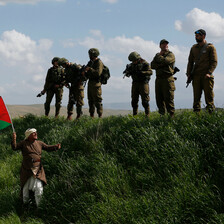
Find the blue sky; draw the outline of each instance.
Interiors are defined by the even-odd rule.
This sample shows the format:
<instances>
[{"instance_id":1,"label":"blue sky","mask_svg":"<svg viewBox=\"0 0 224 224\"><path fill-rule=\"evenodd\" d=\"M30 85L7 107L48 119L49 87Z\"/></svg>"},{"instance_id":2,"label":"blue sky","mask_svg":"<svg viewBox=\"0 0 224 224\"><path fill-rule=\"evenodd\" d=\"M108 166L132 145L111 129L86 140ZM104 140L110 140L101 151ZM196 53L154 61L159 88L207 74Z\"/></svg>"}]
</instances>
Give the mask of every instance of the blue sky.
<instances>
[{"instance_id":1,"label":"blue sky","mask_svg":"<svg viewBox=\"0 0 224 224\"><path fill-rule=\"evenodd\" d=\"M131 80L127 78L123 79L122 73L128 61L129 52L136 51L150 63L155 55L159 50L159 41L164 38L170 41L169 47L176 57L176 66L182 70L177 75L175 98L176 108L192 108L192 87L185 88L187 60L191 46L195 44L194 31L200 28L207 30L207 41L213 43L217 49L218 59L218 65L215 71L215 103L217 107L224 107L224 90L223 86L224 80L224 2L220 0L211 1L207 0L172 0L168 2L160 0L155 1L145 0L54 0L0 0L0 72L1 76L0 93L6 104L43 104L46 97L39 98L35 97L43 88L47 71L51 64L53 56L66 57L69 61L84 64L88 63L88 48L97 47L100 51L100 59L110 68L111 76L108 85L103 86L103 104L130 102ZM155 83L155 71L150 82L150 102L152 110L156 110L154 89ZM67 105L68 95L68 90L64 89L63 105ZM87 94L85 94L85 105L87 108ZM201 102L204 106L204 95Z\"/></svg>"}]
</instances>

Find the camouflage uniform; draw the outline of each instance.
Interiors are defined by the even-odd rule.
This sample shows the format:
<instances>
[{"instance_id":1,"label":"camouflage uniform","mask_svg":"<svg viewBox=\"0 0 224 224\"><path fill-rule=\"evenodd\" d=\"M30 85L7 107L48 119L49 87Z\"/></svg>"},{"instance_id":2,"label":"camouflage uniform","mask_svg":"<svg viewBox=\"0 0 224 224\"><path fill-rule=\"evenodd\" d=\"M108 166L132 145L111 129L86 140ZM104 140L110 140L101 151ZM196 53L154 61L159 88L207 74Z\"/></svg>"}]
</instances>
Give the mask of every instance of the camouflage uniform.
<instances>
[{"instance_id":1,"label":"camouflage uniform","mask_svg":"<svg viewBox=\"0 0 224 224\"><path fill-rule=\"evenodd\" d=\"M94 117L95 108L96 106L98 116L101 117L103 113L102 96L102 90L100 80L100 76L103 70L103 66L104 66L102 62L98 57L95 61L89 61L87 65L88 66L90 67L89 71L86 74L89 80L88 83L88 87L87 92L88 98L89 110L90 116Z\"/></svg>"},{"instance_id":2,"label":"camouflage uniform","mask_svg":"<svg viewBox=\"0 0 224 224\"><path fill-rule=\"evenodd\" d=\"M214 102L214 94L213 90L214 84L214 77L212 74L214 71L217 65L217 55L215 47L211 44L205 41L205 44L207 44L200 57L200 59L195 66L192 76L193 76L193 81L192 83L193 87L194 99L193 108L195 112L199 112L201 109L201 104L200 100L201 100L202 91L204 91L205 96L206 108L209 112L211 112L215 109ZM189 76L191 74L194 64L197 60L199 56L200 52L203 47L198 44L194 44L191 49L188 60L187 71L187 75ZM204 76L207 74L211 74L210 78Z\"/></svg>"},{"instance_id":3,"label":"camouflage uniform","mask_svg":"<svg viewBox=\"0 0 224 224\"><path fill-rule=\"evenodd\" d=\"M98 117L102 117L103 112L102 97L101 79L101 75L103 71L104 66L102 62L98 57L100 53L98 49L94 48L90 48L88 52L90 60L86 66L83 75L89 79L87 93L88 97L89 111L91 117L94 117L95 109L96 106Z\"/></svg>"},{"instance_id":4,"label":"camouflage uniform","mask_svg":"<svg viewBox=\"0 0 224 224\"><path fill-rule=\"evenodd\" d=\"M83 82L80 77L80 72L81 66L74 63L75 64L70 64L66 66L65 71L66 76L68 84L69 83L71 83L71 86L69 90L69 101L67 106L67 110L68 116L69 118L73 113L73 105L76 104L76 108L77 118L79 118L82 114L82 107L84 104L84 89Z\"/></svg>"},{"instance_id":5,"label":"camouflage uniform","mask_svg":"<svg viewBox=\"0 0 224 224\"><path fill-rule=\"evenodd\" d=\"M60 111L62 98L63 94L63 87L62 80L64 75L63 68L62 68L58 66L53 66L48 70L47 74L44 87L44 92L46 92L46 101L44 105L45 109L45 115L48 116L50 111L50 105L53 97L55 94L56 101L55 105L56 109L55 112L55 116L58 116ZM56 87L56 85L59 85L59 87Z\"/></svg>"},{"instance_id":6,"label":"camouflage uniform","mask_svg":"<svg viewBox=\"0 0 224 224\"><path fill-rule=\"evenodd\" d=\"M127 76L131 76L133 81L132 82L131 96L132 100L131 103L133 110L133 115L137 115L138 111L138 107L139 95L141 96L142 102L142 106L144 107L146 116L148 116L150 111L149 104L150 97L149 96L149 84L150 76L152 75L152 71L150 67L148 62L140 57L140 55L136 52L132 52L129 56L129 60L132 61L127 70Z\"/></svg>"},{"instance_id":7,"label":"camouflage uniform","mask_svg":"<svg viewBox=\"0 0 224 224\"><path fill-rule=\"evenodd\" d=\"M160 55L160 53L157 53L153 59L151 63L151 68L156 70L155 91L156 99L156 103L158 108L161 115L164 115L166 110L172 116L173 116L175 111L174 100L174 96L175 86L173 74L174 72L175 55L170 51L168 49L164 55Z\"/></svg>"}]
</instances>

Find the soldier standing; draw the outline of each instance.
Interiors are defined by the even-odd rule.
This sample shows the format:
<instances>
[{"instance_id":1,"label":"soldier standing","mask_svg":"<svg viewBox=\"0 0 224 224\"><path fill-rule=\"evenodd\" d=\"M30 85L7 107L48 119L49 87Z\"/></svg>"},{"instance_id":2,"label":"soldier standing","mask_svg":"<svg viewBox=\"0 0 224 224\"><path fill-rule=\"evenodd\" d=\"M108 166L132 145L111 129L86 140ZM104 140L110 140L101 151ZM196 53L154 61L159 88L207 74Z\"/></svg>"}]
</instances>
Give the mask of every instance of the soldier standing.
<instances>
[{"instance_id":1,"label":"soldier standing","mask_svg":"<svg viewBox=\"0 0 224 224\"><path fill-rule=\"evenodd\" d=\"M84 95L84 91L83 80L80 74L80 72L81 66L76 64L77 63L71 63L65 58L61 58L59 61L59 65L63 66L64 70L65 68L66 81L67 83L71 83L71 85L69 88L69 99L67 107L67 119L70 120L72 119L73 109L73 105L76 104L76 112L77 114L76 119L81 118L79 117L83 114L82 109L83 104L84 106L84 99L83 101Z\"/></svg>"},{"instance_id":2,"label":"soldier standing","mask_svg":"<svg viewBox=\"0 0 224 224\"><path fill-rule=\"evenodd\" d=\"M131 104L133 109L133 115L137 115L138 111L138 107L139 95L140 95L142 100L142 104L145 110L145 115L148 116L150 111L149 104L150 97L149 96L149 81L152 74L152 71L147 61L141 58L140 54L136 52L131 52L129 55L128 59L132 62L131 64L127 65L125 72L124 70L125 76L129 77L131 76L133 81L132 82L131 96L132 98Z\"/></svg>"},{"instance_id":3,"label":"soldier standing","mask_svg":"<svg viewBox=\"0 0 224 224\"><path fill-rule=\"evenodd\" d=\"M102 96L102 91L100 79L103 71L104 66L102 62L98 57L100 53L98 49L94 48L90 48L88 52L90 60L82 73L82 75L87 77L89 79L87 93L88 97L89 111L91 117L94 117L95 109L96 106L98 117L101 118L103 113Z\"/></svg>"},{"instance_id":4,"label":"soldier standing","mask_svg":"<svg viewBox=\"0 0 224 224\"><path fill-rule=\"evenodd\" d=\"M193 108L194 112L200 112L201 108L201 104L200 99L201 99L202 91L204 91L205 98L206 104L206 108L210 114L215 110L214 101L214 94L213 90L214 86L214 76L212 75L217 65L217 55L215 47L211 43L207 43L205 39L206 35L206 30L200 29L195 32L195 37L197 44L193 45L190 51L187 68L188 83L190 78L192 80L194 99Z\"/></svg>"},{"instance_id":5,"label":"soldier standing","mask_svg":"<svg viewBox=\"0 0 224 224\"><path fill-rule=\"evenodd\" d=\"M151 63L151 68L156 70L155 91L156 99L156 103L160 114L164 116L166 109L170 116L173 117L175 112L174 99L175 84L174 82L175 80L173 76L174 72L175 57L173 53L169 51L168 46L169 42L167 40L163 39L160 42L160 47L161 51L155 55L152 62Z\"/></svg>"},{"instance_id":6,"label":"soldier standing","mask_svg":"<svg viewBox=\"0 0 224 224\"><path fill-rule=\"evenodd\" d=\"M52 65L54 65L50 68L48 70L45 82L44 88L38 96L44 95L46 91L46 101L44 105L45 111L45 115L48 116L50 111L50 105L54 95L55 95L55 117L58 117L60 111L62 98L63 94L63 82L64 74L63 70L58 64L59 59L58 57L54 57L52 60Z\"/></svg>"}]
</instances>

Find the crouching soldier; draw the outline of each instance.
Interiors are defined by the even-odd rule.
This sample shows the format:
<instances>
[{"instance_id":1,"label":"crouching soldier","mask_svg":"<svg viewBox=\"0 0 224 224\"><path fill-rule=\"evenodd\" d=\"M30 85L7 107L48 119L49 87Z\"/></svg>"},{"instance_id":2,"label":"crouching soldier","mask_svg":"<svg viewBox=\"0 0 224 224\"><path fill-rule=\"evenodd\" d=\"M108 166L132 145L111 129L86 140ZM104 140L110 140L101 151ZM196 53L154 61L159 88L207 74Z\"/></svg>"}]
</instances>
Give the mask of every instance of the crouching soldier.
<instances>
[{"instance_id":1,"label":"crouching soldier","mask_svg":"<svg viewBox=\"0 0 224 224\"><path fill-rule=\"evenodd\" d=\"M51 151L55 151L61 148L61 144L53 145L48 145L41 141L37 141L37 130L33 128L26 130L25 135L25 139L17 144L16 139L16 133L13 133L12 146L12 150L21 150L23 158L22 164L20 172L21 191L21 195L23 200L24 205L28 205L30 201L30 190L34 193L36 205L39 206L40 202L43 192L43 186L47 184L44 169L41 162L41 158L42 150Z\"/></svg>"},{"instance_id":2,"label":"crouching soldier","mask_svg":"<svg viewBox=\"0 0 224 224\"><path fill-rule=\"evenodd\" d=\"M126 69L124 72L125 76L129 77L131 76L133 81L132 82L132 87L131 94L132 100L131 102L133 110L133 115L137 115L138 111L138 107L139 95L141 96L142 102L142 106L144 107L146 116L149 116L150 109L149 104L150 97L149 96L149 81L152 74L152 71L147 61L141 58L140 54L136 52L131 52L133 53L130 53L128 58L132 63L127 65Z\"/></svg>"},{"instance_id":3,"label":"crouching soldier","mask_svg":"<svg viewBox=\"0 0 224 224\"><path fill-rule=\"evenodd\" d=\"M83 104L84 106L84 81L81 76L80 71L81 73L81 67L83 66L74 63L70 63L66 58L61 58L59 61L59 65L63 66L66 77L67 83L71 83L71 87L69 89L69 101L67 107L67 119L70 120L72 119L73 109L74 104L76 104L76 115L77 113L76 119L81 118L79 117L83 114L82 109Z\"/></svg>"}]
</instances>

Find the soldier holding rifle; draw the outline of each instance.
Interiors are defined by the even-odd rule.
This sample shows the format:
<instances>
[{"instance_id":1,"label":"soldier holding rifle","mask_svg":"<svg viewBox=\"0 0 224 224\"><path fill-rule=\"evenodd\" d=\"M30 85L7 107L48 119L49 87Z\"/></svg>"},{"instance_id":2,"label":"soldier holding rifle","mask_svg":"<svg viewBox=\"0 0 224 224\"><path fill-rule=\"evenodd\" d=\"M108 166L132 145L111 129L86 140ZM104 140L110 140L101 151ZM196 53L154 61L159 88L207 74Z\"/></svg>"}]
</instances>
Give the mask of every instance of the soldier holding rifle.
<instances>
[{"instance_id":1,"label":"soldier holding rifle","mask_svg":"<svg viewBox=\"0 0 224 224\"><path fill-rule=\"evenodd\" d=\"M142 102L142 106L143 106L145 110L145 114L148 118L150 112L149 103L150 98L149 95L149 81L152 74L152 71L147 61L141 58L140 54L136 52L131 52L128 58L132 63L127 65L125 70L123 73L125 74L123 78L126 76L131 77L133 81L132 83L132 87L131 94L132 100L131 102L133 110L133 115L137 115L138 111L138 107L139 95L141 96Z\"/></svg>"},{"instance_id":2,"label":"soldier holding rifle","mask_svg":"<svg viewBox=\"0 0 224 224\"><path fill-rule=\"evenodd\" d=\"M190 51L187 68L187 78L188 76L187 84L189 84L192 80L194 98L193 107L194 112L200 113L201 108L201 104L200 100L201 100L202 91L204 91L206 106L206 108L210 114L213 112L215 107L214 104L214 94L213 90L214 86L214 78L213 73L217 65L217 55L216 50L213 44L209 43L205 40L206 35L206 31L202 29L198 29L200 30L195 31L195 37L197 44L193 45Z\"/></svg>"},{"instance_id":3,"label":"soldier holding rifle","mask_svg":"<svg viewBox=\"0 0 224 224\"><path fill-rule=\"evenodd\" d=\"M54 65L50 68L48 70L45 82L44 88L41 92L41 93L36 96L39 97L40 97L46 93L46 101L44 105L45 111L45 115L48 116L50 111L50 105L52 100L55 94L55 117L59 117L58 116L60 112L61 104L63 93L63 89L64 83L63 85L64 79L65 79L63 70L58 64L59 59L58 57L54 57L52 60L52 65Z\"/></svg>"}]
</instances>

